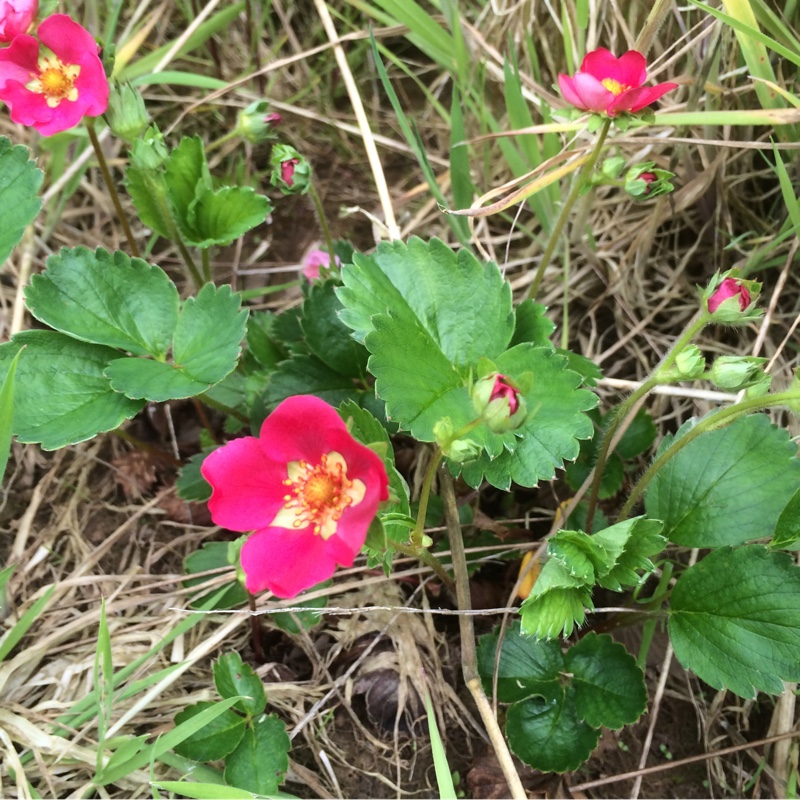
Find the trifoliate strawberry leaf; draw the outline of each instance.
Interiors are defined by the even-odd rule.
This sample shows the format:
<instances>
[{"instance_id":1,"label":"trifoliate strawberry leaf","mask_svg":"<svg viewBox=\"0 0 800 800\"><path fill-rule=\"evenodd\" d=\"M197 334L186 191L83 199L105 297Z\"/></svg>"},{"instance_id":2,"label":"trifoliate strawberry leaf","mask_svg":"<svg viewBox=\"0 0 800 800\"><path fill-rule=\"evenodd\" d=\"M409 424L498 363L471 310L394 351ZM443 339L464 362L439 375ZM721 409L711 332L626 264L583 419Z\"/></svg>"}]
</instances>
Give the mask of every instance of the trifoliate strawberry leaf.
<instances>
[{"instance_id":1,"label":"trifoliate strawberry leaf","mask_svg":"<svg viewBox=\"0 0 800 800\"><path fill-rule=\"evenodd\" d=\"M245 718L237 714L232 709L227 709L196 732L175 746L174 750L179 755L199 762L219 760L226 757L237 747L245 733ZM203 711L217 705L206 700L187 707L176 715L174 722L178 725L196 716Z\"/></svg>"},{"instance_id":2,"label":"trifoliate strawberry leaf","mask_svg":"<svg viewBox=\"0 0 800 800\"><path fill-rule=\"evenodd\" d=\"M231 786L253 792L259 795L270 796L275 794L289 767L288 753L291 745L284 722L272 714L263 716L249 726L237 748L226 758L224 776L226 783Z\"/></svg>"},{"instance_id":3,"label":"trifoliate strawberry leaf","mask_svg":"<svg viewBox=\"0 0 800 800\"><path fill-rule=\"evenodd\" d=\"M634 657L620 644L613 641L610 636L590 632L568 650L564 658L566 672L572 675L571 682L575 692L575 703L579 718L594 728L605 727L616 730L639 719L647 704L647 691L643 673L636 664Z\"/></svg>"},{"instance_id":4,"label":"trifoliate strawberry leaf","mask_svg":"<svg viewBox=\"0 0 800 800\"><path fill-rule=\"evenodd\" d=\"M382 243L372 256L355 255L354 264L343 267L342 274L345 285L337 291L345 309L341 315L343 322L351 328L359 341L364 341L373 326L371 321L374 316L391 311L398 326L398 337L405 332L413 336L416 327L426 332L438 351L459 370L475 365L481 357L492 359L503 352L510 342L514 327L510 285L504 281L495 263L483 264L465 248L456 253L436 238L426 242L413 236L407 244L400 242Z\"/></svg>"},{"instance_id":5,"label":"trifoliate strawberry leaf","mask_svg":"<svg viewBox=\"0 0 800 800\"><path fill-rule=\"evenodd\" d=\"M263 684L250 665L243 662L240 654L234 651L222 655L213 665L214 682L217 690L222 698L226 699L239 696L239 700L235 703L234 708L251 717L257 716L263 712L266 706L266 696Z\"/></svg>"},{"instance_id":6,"label":"trifoliate strawberry leaf","mask_svg":"<svg viewBox=\"0 0 800 800\"><path fill-rule=\"evenodd\" d=\"M529 372L533 374L533 387L524 397L528 410L527 420L521 427L502 437L506 450L493 458L485 453L475 461L464 465L462 475L471 486L477 487L483 479L502 489L508 489L512 481L524 486L535 486L539 481L553 479L556 468L563 466L564 461L576 458L579 451L579 441L592 435L593 427L590 419L583 413L596 406L597 398L590 392L580 388L581 377L566 367L566 361L550 349L522 344L507 351L495 360L499 371L512 377ZM510 438L517 439L512 453L509 447Z\"/></svg>"},{"instance_id":7,"label":"trifoliate strawberry leaf","mask_svg":"<svg viewBox=\"0 0 800 800\"><path fill-rule=\"evenodd\" d=\"M322 283L313 283L303 306L303 315L301 323L309 347L314 354L329 367L340 374L354 378L365 378L368 354L364 346L353 339L350 329L339 319L339 313L342 309L341 302L335 293L336 285L335 281L326 281Z\"/></svg>"},{"instance_id":8,"label":"trifoliate strawberry leaf","mask_svg":"<svg viewBox=\"0 0 800 800\"><path fill-rule=\"evenodd\" d=\"M521 634L519 621L506 628L502 642L499 665L497 661L497 647L500 634L499 629L490 634L480 637L478 649L478 668L485 691L491 696L494 689L496 673L497 698L500 702L511 703L536 695L550 699L559 698L561 694L560 676L564 669L564 662L560 642L538 640Z\"/></svg>"},{"instance_id":9,"label":"trifoliate strawberry leaf","mask_svg":"<svg viewBox=\"0 0 800 800\"><path fill-rule=\"evenodd\" d=\"M55 331L28 331L16 335L12 341L0 346L0 381L4 378L15 355L24 345L25 353L18 363L15 384L13 432L21 442L40 443L43 449L52 450L89 439L99 433L115 429L125 420L135 415L144 405L144 401L132 400L114 391L104 373L109 363L120 352L107 347L82 342Z\"/></svg>"},{"instance_id":10,"label":"trifoliate strawberry leaf","mask_svg":"<svg viewBox=\"0 0 800 800\"><path fill-rule=\"evenodd\" d=\"M571 575L569 570L562 562L555 558L550 558L544 565L528 597L521 606L521 625L523 634L534 636L538 639L551 639L562 633L566 637L570 636L575 625L581 626L585 619L585 609L594 609L591 594L592 585L578 576Z\"/></svg>"},{"instance_id":11,"label":"trifoliate strawberry leaf","mask_svg":"<svg viewBox=\"0 0 800 800\"><path fill-rule=\"evenodd\" d=\"M37 194L43 180L43 173L30 158L30 151L22 145L13 146L9 139L0 136L0 206L3 210L3 222L0 228L0 267L5 262L13 249L22 238L24 230L36 217L41 207L41 201Z\"/></svg>"},{"instance_id":12,"label":"trifoliate strawberry leaf","mask_svg":"<svg viewBox=\"0 0 800 800\"><path fill-rule=\"evenodd\" d=\"M163 270L138 258L131 258L121 251L111 253L101 248L94 251L84 247L64 248L47 259L47 268L43 273L34 275L25 292L27 307L36 318L54 328L78 339L121 349L137 355L151 355L162 359L169 349L178 320L179 296L175 285Z\"/></svg>"},{"instance_id":13,"label":"trifoliate strawberry leaf","mask_svg":"<svg viewBox=\"0 0 800 800\"><path fill-rule=\"evenodd\" d=\"M753 698L759 690L776 694L784 692L784 681L793 682L800 680L800 570L788 554L769 551L761 545L750 545L737 548L726 547L713 551L683 574L676 583L670 598L669 633L678 661L716 689L727 688L743 698Z\"/></svg>"},{"instance_id":14,"label":"trifoliate strawberry leaf","mask_svg":"<svg viewBox=\"0 0 800 800\"><path fill-rule=\"evenodd\" d=\"M235 368L246 326L247 310L240 310L241 298L227 286L217 287L207 283L195 297L186 300L180 314L174 335L172 351L173 363L135 358L121 358L112 362L106 372L113 388L132 398L143 398L158 402L189 397L199 394L220 381Z\"/></svg>"},{"instance_id":15,"label":"trifoliate strawberry leaf","mask_svg":"<svg viewBox=\"0 0 800 800\"><path fill-rule=\"evenodd\" d=\"M517 703L509 708L506 726L506 733L511 750L524 762L541 771L564 772L576 769L589 757L599 741L600 730L591 727L581 719L576 707L575 691L570 687L560 689L562 696L553 701L540 697L532 697Z\"/></svg>"},{"instance_id":16,"label":"trifoliate strawberry leaf","mask_svg":"<svg viewBox=\"0 0 800 800\"><path fill-rule=\"evenodd\" d=\"M707 432L690 442L660 469L649 486L645 498L645 506L648 516L664 520L664 534L675 543L691 547L712 547L737 544L772 534L782 511L800 484L800 461L788 431L772 425L766 415L757 414L741 417L726 427Z\"/></svg>"}]
</instances>

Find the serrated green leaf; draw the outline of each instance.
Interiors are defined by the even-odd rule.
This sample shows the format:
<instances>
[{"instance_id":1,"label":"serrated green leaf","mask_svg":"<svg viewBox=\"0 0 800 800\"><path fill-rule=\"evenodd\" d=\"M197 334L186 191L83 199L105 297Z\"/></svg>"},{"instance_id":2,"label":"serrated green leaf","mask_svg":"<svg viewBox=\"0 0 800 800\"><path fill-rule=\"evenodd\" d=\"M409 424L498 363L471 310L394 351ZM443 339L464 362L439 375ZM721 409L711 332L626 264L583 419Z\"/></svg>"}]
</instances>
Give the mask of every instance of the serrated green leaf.
<instances>
[{"instance_id":1,"label":"serrated green leaf","mask_svg":"<svg viewBox=\"0 0 800 800\"><path fill-rule=\"evenodd\" d=\"M266 696L262 681L255 673L250 665L243 662L238 652L232 652L223 655L213 664L213 672L215 685L221 697L226 698L237 696L242 697L233 707L251 717L262 713L266 706Z\"/></svg>"},{"instance_id":2,"label":"serrated green leaf","mask_svg":"<svg viewBox=\"0 0 800 800\"><path fill-rule=\"evenodd\" d=\"M353 330L358 340L362 342L373 328L371 317L391 311L398 326L397 336L414 335L415 329L423 329L447 359L459 368L475 365L481 357L494 358L505 350L512 337L514 322L510 285L504 281L495 263L482 264L466 249L454 252L437 238L427 242L413 236L407 244L398 241L381 243L372 256L355 255L354 264L343 267L342 274L345 285L337 291L345 308L340 317Z\"/></svg>"},{"instance_id":3,"label":"serrated green leaf","mask_svg":"<svg viewBox=\"0 0 800 800\"><path fill-rule=\"evenodd\" d=\"M114 390L133 399L141 399L153 402L162 402L173 399L183 399L201 394L209 388L208 383L194 379L173 364L141 358L127 357L116 359L110 362L105 374Z\"/></svg>"},{"instance_id":4,"label":"serrated green leaf","mask_svg":"<svg viewBox=\"0 0 800 800\"><path fill-rule=\"evenodd\" d=\"M125 175L125 185L141 221L156 234L168 239L173 235L165 216L169 214L169 208L167 198L167 187L165 174L128 165Z\"/></svg>"},{"instance_id":5,"label":"serrated green leaf","mask_svg":"<svg viewBox=\"0 0 800 800\"><path fill-rule=\"evenodd\" d=\"M246 327L248 312L240 309L242 299L227 285L217 287L209 283L202 288L196 297L186 300L175 332L173 350L175 363L187 373L198 380L213 384L221 380L235 368Z\"/></svg>"},{"instance_id":6,"label":"serrated green leaf","mask_svg":"<svg viewBox=\"0 0 800 800\"><path fill-rule=\"evenodd\" d=\"M169 201L181 230L189 226L189 212L198 195L198 191L205 189L212 189L212 182L205 155L203 142L199 136L182 138L177 147L172 150L166 165L166 179Z\"/></svg>"},{"instance_id":7,"label":"serrated green leaf","mask_svg":"<svg viewBox=\"0 0 800 800\"><path fill-rule=\"evenodd\" d=\"M567 349L561 348L556 348L555 352L566 359L568 368L582 376L584 386L595 387L600 379L602 379L602 372L596 364L584 356Z\"/></svg>"},{"instance_id":8,"label":"serrated green leaf","mask_svg":"<svg viewBox=\"0 0 800 800\"><path fill-rule=\"evenodd\" d=\"M204 188L198 191L197 199L190 207L188 217L181 229L187 244L202 248L228 244L265 221L272 208L267 196L258 194L250 187L227 186L215 191Z\"/></svg>"},{"instance_id":9,"label":"serrated green leaf","mask_svg":"<svg viewBox=\"0 0 800 800\"><path fill-rule=\"evenodd\" d=\"M229 548L229 542L205 542L201 549L197 550L186 557L183 563L185 572L189 577L193 574L233 566L228 556ZM214 609L227 609L241 606L248 602L248 595L243 585L234 578L230 582L224 592L220 587L215 586L213 590L222 592L214 604ZM185 587L197 587L201 589L194 597L201 596L201 599L194 599L191 604L192 608L202 607L208 610L208 593L202 590L203 584L217 576L208 576L199 578L186 577L182 582Z\"/></svg>"},{"instance_id":10,"label":"serrated green leaf","mask_svg":"<svg viewBox=\"0 0 800 800\"><path fill-rule=\"evenodd\" d=\"M521 606L521 629L524 634L534 636L538 639L551 639L562 633L566 637L570 636L575 625L581 626L585 619L585 608L592 610L591 586L579 577L571 575L567 567L557 559L551 558L544 565L528 597Z\"/></svg>"},{"instance_id":11,"label":"serrated green leaf","mask_svg":"<svg viewBox=\"0 0 800 800\"><path fill-rule=\"evenodd\" d=\"M475 461L463 466L462 475L471 486L477 487L484 478L499 489L508 489L513 481L523 486L535 486L539 481L552 479L555 475L555 469L562 466L564 461L576 458L579 451L579 439L591 437L593 430L591 420L583 413L596 405L596 396L587 390L580 389L581 377L567 368L565 360L548 348L537 348L527 344L521 344L503 353L496 361L499 372L512 376L533 372L533 387L524 397L529 413L527 421L511 435L518 438L513 452L507 450L492 459L485 453ZM508 447L507 438L502 440Z\"/></svg>"},{"instance_id":12,"label":"serrated green leaf","mask_svg":"<svg viewBox=\"0 0 800 800\"><path fill-rule=\"evenodd\" d=\"M516 621L507 628L502 643L500 658L497 668L497 699L504 703L511 703L535 695L539 695L550 700L561 696L560 674L565 669L560 642L538 640L521 634L520 622ZM493 691L499 629L494 632L480 637L478 647L478 668L485 691L490 697Z\"/></svg>"},{"instance_id":13,"label":"serrated green leaf","mask_svg":"<svg viewBox=\"0 0 800 800\"><path fill-rule=\"evenodd\" d=\"M237 788L244 789L263 795L269 795L274 793L283 779L289 765L288 758L290 743L285 724L274 715L265 715L247 729L243 738L238 747L227 757L224 775L227 783Z\"/></svg>"},{"instance_id":14,"label":"serrated green leaf","mask_svg":"<svg viewBox=\"0 0 800 800\"><path fill-rule=\"evenodd\" d=\"M113 390L103 373L110 361L118 355L118 351L99 345L84 343L55 331L26 331L15 336L12 342L0 345L0 379L4 378L16 353L25 345L25 356L19 362L16 373L13 432L21 442L40 443L43 449L51 450L89 439L101 432L112 430L137 413L145 404L141 401L131 400Z\"/></svg>"},{"instance_id":15,"label":"serrated green leaf","mask_svg":"<svg viewBox=\"0 0 800 800\"><path fill-rule=\"evenodd\" d=\"M517 703L509 709L506 730L509 745L514 753L524 762L538 770L560 773L576 769L589 757L599 740L600 732L581 720L576 709L574 691L567 687L560 702L556 699L549 700L539 697L533 697Z\"/></svg>"},{"instance_id":16,"label":"serrated green leaf","mask_svg":"<svg viewBox=\"0 0 800 800\"><path fill-rule=\"evenodd\" d=\"M545 316L547 307L530 299L525 299L515 308L515 325L512 338L509 346L525 343L531 343L537 346L546 346L550 344L550 339L557 325Z\"/></svg>"},{"instance_id":17,"label":"serrated green leaf","mask_svg":"<svg viewBox=\"0 0 800 800\"><path fill-rule=\"evenodd\" d=\"M3 210L3 223L0 229L0 267L5 262L12 251L21 239L25 229L36 217L41 207L41 201L37 194L43 180L43 172L37 168L34 161L30 160L30 151L22 145L13 146L10 140L5 137L0 137L0 206Z\"/></svg>"},{"instance_id":18,"label":"serrated green leaf","mask_svg":"<svg viewBox=\"0 0 800 800\"><path fill-rule=\"evenodd\" d=\"M739 418L726 427L703 434L679 451L654 477L645 496L645 506L648 516L664 520L664 534L675 543L691 547L711 547L736 544L771 535L781 513L789 499L800 486L800 460L796 458L797 449L788 432L771 424L767 416L756 414Z\"/></svg>"},{"instance_id":19,"label":"serrated green leaf","mask_svg":"<svg viewBox=\"0 0 800 800\"><path fill-rule=\"evenodd\" d=\"M592 536L592 541L604 549L606 556L606 570L598 571L597 580L602 587L615 591L620 591L625 587L634 587L641 581L640 572L649 573L655 568L649 557L659 554L666 546L666 538L660 534L664 524L659 520L648 519L640 516L607 527Z\"/></svg>"},{"instance_id":20,"label":"serrated green leaf","mask_svg":"<svg viewBox=\"0 0 800 800\"><path fill-rule=\"evenodd\" d=\"M301 325L309 347L316 356L329 367L340 374L354 378L363 378L366 373L368 353L364 347L353 339L350 329L342 323L338 315L343 306L335 292L336 284L333 280L312 284L304 304Z\"/></svg>"},{"instance_id":21,"label":"serrated green leaf","mask_svg":"<svg viewBox=\"0 0 800 800\"><path fill-rule=\"evenodd\" d=\"M177 288L164 271L138 258L131 258L121 251L111 253L101 248L94 251L84 247L64 248L47 259L47 268L43 273L34 275L25 291L26 305L36 318L54 328L81 340L118 348L139 355L149 354L162 359L169 349L178 320L179 297Z\"/></svg>"},{"instance_id":22,"label":"serrated green leaf","mask_svg":"<svg viewBox=\"0 0 800 800\"><path fill-rule=\"evenodd\" d=\"M9 458L13 432L15 376L17 365L23 350L19 349L10 361L6 370L4 378L0 382L0 481L2 481ZM0 607L4 606L3 594L4 586L0 583Z\"/></svg>"},{"instance_id":23,"label":"serrated green leaf","mask_svg":"<svg viewBox=\"0 0 800 800\"><path fill-rule=\"evenodd\" d=\"M800 488L791 497L781 513L775 528L774 534L769 546L775 548L795 549L800 541Z\"/></svg>"},{"instance_id":24,"label":"serrated green leaf","mask_svg":"<svg viewBox=\"0 0 800 800\"><path fill-rule=\"evenodd\" d=\"M224 758L230 754L238 745L245 733L245 718L228 709L208 723L203 728L182 741L174 749L177 754L195 761L212 761ZM175 716L176 725L183 723L207 709L216 706L213 702L203 701L189 706Z\"/></svg>"},{"instance_id":25,"label":"serrated green leaf","mask_svg":"<svg viewBox=\"0 0 800 800\"><path fill-rule=\"evenodd\" d=\"M753 698L759 690L776 694L784 691L783 681L800 681L800 571L788 554L769 551L760 544L735 548L726 547L713 551L681 576L673 589L670 602L669 632L676 656L683 666L715 688L727 688L744 698Z\"/></svg>"},{"instance_id":26,"label":"serrated green leaf","mask_svg":"<svg viewBox=\"0 0 800 800\"><path fill-rule=\"evenodd\" d=\"M251 312L248 319L247 328L247 346L248 350L261 366L270 370L275 369L280 361L285 360L289 352L279 341L277 329L277 318L269 312Z\"/></svg>"},{"instance_id":27,"label":"serrated green leaf","mask_svg":"<svg viewBox=\"0 0 800 800\"><path fill-rule=\"evenodd\" d=\"M566 671L572 674L571 682L575 692L575 703L578 717L594 728L605 727L616 730L639 719L647 707L647 690L642 671L637 667L635 659L621 644L614 642L610 636L590 632L568 650L564 658Z\"/></svg>"}]
</instances>

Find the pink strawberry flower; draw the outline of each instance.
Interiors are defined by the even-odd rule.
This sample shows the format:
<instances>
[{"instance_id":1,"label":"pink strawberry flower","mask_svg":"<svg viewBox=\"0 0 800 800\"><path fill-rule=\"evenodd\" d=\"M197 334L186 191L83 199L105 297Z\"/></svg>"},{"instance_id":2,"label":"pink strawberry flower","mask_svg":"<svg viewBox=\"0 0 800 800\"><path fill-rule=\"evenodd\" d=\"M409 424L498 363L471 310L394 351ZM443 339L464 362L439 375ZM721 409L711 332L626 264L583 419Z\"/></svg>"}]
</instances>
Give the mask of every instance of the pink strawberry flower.
<instances>
[{"instance_id":1,"label":"pink strawberry flower","mask_svg":"<svg viewBox=\"0 0 800 800\"><path fill-rule=\"evenodd\" d=\"M713 314L723 302L738 295L740 311L745 311L751 303L751 295L747 288L734 278L725 278L713 293L708 299L708 311Z\"/></svg>"},{"instance_id":2,"label":"pink strawberry flower","mask_svg":"<svg viewBox=\"0 0 800 800\"><path fill-rule=\"evenodd\" d=\"M381 501L388 499L388 479L382 460L374 451L356 441L332 406L313 396L303 395L286 398L263 423L259 437L246 437L230 441L207 456L200 471L214 489L208 504L214 523L235 531L254 531L240 550L247 591L254 593L267 589L279 597L289 598L331 577L337 565L350 567L361 548Z\"/></svg>"},{"instance_id":3,"label":"pink strawberry flower","mask_svg":"<svg viewBox=\"0 0 800 800\"><path fill-rule=\"evenodd\" d=\"M646 59L639 51L630 50L618 58L605 48L599 48L586 54L579 70L572 77L562 74L558 74L558 84L564 99L578 109L603 114L612 117L621 112L636 113L653 103L667 92L678 87L675 83L667 82L648 87L642 85L646 79Z\"/></svg>"},{"instance_id":4,"label":"pink strawberry flower","mask_svg":"<svg viewBox=\"0 0 800 800\"><path fill-rule=\"evenodd\" d=\"M9 42L16 37L27 32L38 12L38 0L0 0L0 42Z\"/></svg>"},{"instance_id":5,"label":"pink strawberry flower","mask_svg":"<svg viewBox=\"0 0 800 800\"><path fill-rule=\"evenodd\" d=\"M0 51L0 99L10 107L12 121L35 128L45 137L75 127L85 116L95 117L104 113L108 104L109 86L98 52L99 48L90 33L67 15L57 14L45 19L38 27L38 39L29 35L17 35L8 47Z\"/></svg>"},{"instance_id":6,"label":"pink strawberry flower","mask_svg":"<svg viewBox=\"0 0 800 800\"><path fill-rule=\"evenodd\" d=\"M313 249L306 254L303 263L303 275L310 281L319 279L321 267L330 267L331 263L330 255L327 251L319 249ZM340 266L341 262L338 256L334 256L334 262L336 266Z\"/></svg>"}]
</instances>

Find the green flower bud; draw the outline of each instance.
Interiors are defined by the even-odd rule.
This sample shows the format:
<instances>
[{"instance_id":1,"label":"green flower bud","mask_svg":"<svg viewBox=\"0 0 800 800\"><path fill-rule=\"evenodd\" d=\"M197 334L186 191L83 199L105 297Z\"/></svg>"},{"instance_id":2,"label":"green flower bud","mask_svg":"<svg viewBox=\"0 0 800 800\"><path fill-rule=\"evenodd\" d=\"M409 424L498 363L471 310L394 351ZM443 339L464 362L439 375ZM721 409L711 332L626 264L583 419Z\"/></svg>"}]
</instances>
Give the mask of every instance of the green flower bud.
<instances>
[{"instance_id":1,"label":"green flower bud","mask_svg":"<svg viewBox=\"0 0 800 800\"><path fill-rule=\"evenodd\" d=\"M259 143L275 138L274 128L282 121L281 115L274 112L268 112L269 101L255 101L239 112L237 123L237 132L244 139L253 143Z\"/></svg>"},{"instance_id":2,"label":"green flower bud","mask_svg":"<svg viewBox=\"0 0 800 800\"><path fill-rule=\"evenodd\" d=\"M761 290L761 284L756 281L744 280L726 272L714 276L705 290L700 292L701 302L711 316L711 321L723 324L741 325L757 319L761 316L761 312L754 307Z\"/></svg>"},{"instance_id":3,"label":"green flower bud","mask_svg":"<svg viewBox=\"0 0 800 800\"><path fill-rule=\"evenodd\" d=\"M646 162L630 168L625 177L625 191L636 199L651 199L660 195L673 191L674 187L670 180L676 175L669 171L656 168L654 162Z\"/></svg>"},{"instance_id":4,"label":"green flower bud","mask_svg":"<svg viewBox=\"0 0 800 800\"><path fill-rule=\"evenodd\" d=\"M719 388L730 391L738 391L759 384L763 385L766 376L760 367L768 360L765 358L745 356L721 356L716 359L711 368L709 376L713 383ZM769 380L765 387L769 388Z\"/></svg>"},{"instance_id":5,"label":"green flower bud","mask_svg":"<svg viewBox=\"0 0 800 800\"><path fill-rule=\"evenodd\" d=\"M456 462L462 463L474 460L480 455L482 448L479 444L469 439L462 439L454 438L455 430L450 417L445 417L437 422L434 426L433 431L436 442L446 457Z\"/></svg>"},{"instance_id":6,"label":"green flower bud","mask_svg":"<svg viewBox=\"0 0 800 800\"><path fill-rule=\"evenodd\" d=\"M136 141L148 126L150 120L142 96L137 89L128 83L121 84L114 82L110 86L106 118L113 133L121 139L130 144Z\"/></svg>"},{"instance_id":7,"label":"green flower bud","mask_svg":"<svg viewBox=\"0 0 800 800\"><path fill-rule=\"evenodd\" d=\"M169 156L169 152L162 135L155 125L149 127L143 136L138 138L133 142L130 154L130 160L131 166L144 171L156 171L164 166Z\"/></svg>"},{"instance_id":8,"label":"green flower bud","mask_svg":"<svg viewBox=\"0 0 800 800\"><path fill-rule=\"evenodd\" d=\"M475 410L483 419L489 429L496 433L503 433L516 429L524 423L527 416L527 412L524 399L521 394L519 386L504 375L498 372L487 374L473 385L472 400Z\"/></svg>"},{"instance_id":9,"label":"green flower bud","mask_svg":"<svg viewBox=\"0 0 800 800\"><path fill-rule=\"evenodd\" d=\"M277 144L273 146L270 159L272 170L270 181L272 185L277 187L286 195L307 193L310 187L311 177L311 168L309 162L293 147L282 144Z\"/></svg>"},{"instance_id":10,"label":"green flower bud","mask_svg":"<svg viewBox=\"0 0 800 800\"><path fill-rule=\"evenodd\" d=\"M672 366L667 369L660 370L657 377L660 382L671 382L698 379L705 373L706 363L705 358L697 346L692 344L685 347L676 357Z\"/></svg>"}]
</instances>

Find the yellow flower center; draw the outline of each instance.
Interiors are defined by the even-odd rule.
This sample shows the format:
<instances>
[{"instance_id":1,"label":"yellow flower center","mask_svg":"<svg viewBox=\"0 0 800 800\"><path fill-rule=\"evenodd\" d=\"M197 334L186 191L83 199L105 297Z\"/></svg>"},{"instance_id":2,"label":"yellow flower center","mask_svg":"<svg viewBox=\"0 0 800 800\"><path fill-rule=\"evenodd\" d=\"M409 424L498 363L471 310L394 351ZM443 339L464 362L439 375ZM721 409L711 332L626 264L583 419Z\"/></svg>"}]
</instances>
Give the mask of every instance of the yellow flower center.
<instances>
[{"instance_id":1,"label":"yellow flower center","mask_svg":"<svg viewBox=\"0 0 800 800\"><path fill-rule=\"evenodd\" d=\"M343 457L337 451L320 456L320 464L313 465L304 460L290 462L287 466L287 478L282 483L289 490L284 497L284 505L271 523L272 526L298 529L311 527L314 533L326 540L336 533L339 520L346 509L361 502L366 494L366 485L359 479L351 480L347 478L347 466Z\"/></svg>"},{"instance_id":2,"label":"yellow flower center","mask_svg":"<svg viewBox=\"0 0 800 800\"><path fill-rule=\"evenodd\" d=\"M65 65L56 55L40 57L38 64L39 68L38 74L33 74L33 79L25 86L31 91L44 95L48 106L55 109L62 100L76 101L78 97L78 92L74 84L81 71L80 65Z\"/></svg>"},{"instance_id":3,"label":"yellow flower center","mask_svg":"<svg viewBox=\"0 0 800 800\"><path fill-rule=\"evenodd\" d=\"M611 78L606 78L601 81L601 84L615 96L619 95L625 91L628 91L631 87L623 84Z\"/></svg>"}]
</instances>

